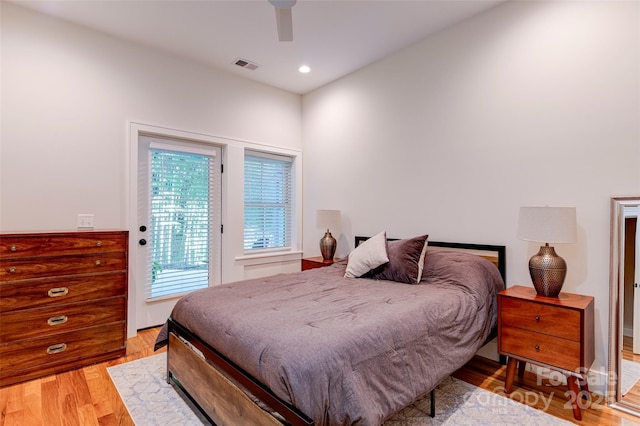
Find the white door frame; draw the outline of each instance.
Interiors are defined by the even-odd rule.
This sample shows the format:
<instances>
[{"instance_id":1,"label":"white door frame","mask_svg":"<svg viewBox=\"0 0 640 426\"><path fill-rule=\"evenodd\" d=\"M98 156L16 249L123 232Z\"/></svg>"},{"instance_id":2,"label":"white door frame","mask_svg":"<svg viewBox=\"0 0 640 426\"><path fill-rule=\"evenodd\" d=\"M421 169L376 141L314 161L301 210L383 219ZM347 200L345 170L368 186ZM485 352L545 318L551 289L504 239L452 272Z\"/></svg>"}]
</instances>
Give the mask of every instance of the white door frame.
<instances>
[{"instance_id":1,"label":"white door frame","mask_svg":"<svg viewBox=\"0 0 640 426\"><path fill-rule=\"evenodd\" d=\"M129 245L129 268L127 337L134 337L137 333L137 314L138 298L137 293L138 281L137 277L138 253L138 207L138 165L139 135L149 135L166 138L189 140L213 145L222 148L221 159L224 164L225 156L225 145L224 140L204 135L160 127L131 122L129 122L129 150L127 170L128 176L128 202L126 224L130 232ZM222 257L219 253L218 270L214 275L220 280L222 276ZM221 180L221 189L223 193L223 204L224 200L225 177L223 173ZM224 224L225 212L222 208L221 219ZM221 235L221 246L225 235Z\"/></svg>"},{"instance_id":2,"label":"white door frame","mask_svg":"<svg viewBox=\"0 0 640 426\"><path fill-rule=\"evenodd\" d=\"M640 230L636 224L635 240L634 244L635 248L635 257L634 261L635 265L634 272L633 297L633 332L632 330L633 338L633 344L632 351L635 355L640 353L640 287L637 286L640 282ZM633 208L628 216L625 213L625 217L634 217L638 219L638 213L637 208Z\"/></svg>"}]
</instances>

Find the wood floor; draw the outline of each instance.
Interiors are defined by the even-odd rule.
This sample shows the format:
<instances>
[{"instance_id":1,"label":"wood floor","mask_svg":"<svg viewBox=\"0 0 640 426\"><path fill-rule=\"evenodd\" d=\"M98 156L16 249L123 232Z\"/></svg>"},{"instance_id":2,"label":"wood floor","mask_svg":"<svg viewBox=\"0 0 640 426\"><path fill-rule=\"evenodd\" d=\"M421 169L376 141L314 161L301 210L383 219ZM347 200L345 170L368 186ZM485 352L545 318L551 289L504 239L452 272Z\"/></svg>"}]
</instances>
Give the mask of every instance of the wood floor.
<instances>
[{"instance_id":1,"label":"wood floor","mask_svg":"<svg viewBox=\"0 0 640 426\"><path fill-rule=\"evenodd\" d=\"M0 388L0 425L12 426L17 425L23 426L40 425L89 426L134 425L106 371L107 367L154 354L152 347L159 328L139 332L138 336L128 340L127 355L117 360L103 363L64 373L11 386ZM565 386L552 387L537 384L536 376L526 371L524 376L520 381L516 380L511 397L517 401L524 402L542 411L548 405L547 413L574 422L571 410L564 396ZM483 358L475 358L453 376L495 393L503 395L505 367ZM590 408L583 410L583 420L579 424L598 425L620 425L627 419L640 423L640 419L607 407L600 402L601 397L594 394Z\"/></svg>"},{"instance_id":2,"label":"wood floor","mask_svg":"<svg viewBox=\"0 0 640 426\"><path fill-rule=\"evenodd\" d=\"M0 388L0 425L13 426L59 426L91 426L134 425L105 368L115 365L152 355L154 342L160 328L156 328L139 332L135 338L128 339L126 356L115 360L11 386Z\"/></svg>"},{"instance_id":3,"label":"wood floor","mask_svg":"<svg viewBox=\"0 0 640 426\"><path fill-rule=\"evenodd\" d=\"M622 358L626 360L640 363L640 354L634 354L632 349L633 347L633 339L629 336L623 336L623 347ZM640 380L634 384L634 385L621 399L622 401L640 406Z\"/></svg>"}]
</instances>

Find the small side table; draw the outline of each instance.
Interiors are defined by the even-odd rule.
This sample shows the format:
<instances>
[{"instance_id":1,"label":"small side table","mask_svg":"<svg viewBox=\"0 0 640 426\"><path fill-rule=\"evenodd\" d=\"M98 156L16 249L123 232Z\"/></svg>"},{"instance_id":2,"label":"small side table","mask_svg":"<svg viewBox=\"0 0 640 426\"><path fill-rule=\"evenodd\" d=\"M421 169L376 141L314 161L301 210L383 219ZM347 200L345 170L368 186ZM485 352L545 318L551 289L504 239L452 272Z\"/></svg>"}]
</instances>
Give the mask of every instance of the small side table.
<instances>
[{"instance_id":1,"label":"small side table","mask_svg":"<svg viewBox=\"0 0 640 426\"><path fill-rule=\"evenodd\" d=\"M538 295L533 287L513 286L499 293L498 298L498 352L509 357L506 374L505 393L511 392L516 370L521 378L527 362L562 372L567 378L568 389L572 392L571 399L574 418L581 421L581 412L578 404L582 389L588 392L587 373L594 360L594 297L561 292L558 297L547 297Z\"/></svg>"},{"instance_id":2,"label":"small side table","mask_svg":"<svg viewBox=\"0 0 640 426\"><path fill-rule=\"evenodd\" d=\"M323 267L331 265L335 262L342 259L336 258L326 261L320 256L315 257L303 258L301 261L301 267L302 271L317 268Z\"/></svg>"}]
</instances>

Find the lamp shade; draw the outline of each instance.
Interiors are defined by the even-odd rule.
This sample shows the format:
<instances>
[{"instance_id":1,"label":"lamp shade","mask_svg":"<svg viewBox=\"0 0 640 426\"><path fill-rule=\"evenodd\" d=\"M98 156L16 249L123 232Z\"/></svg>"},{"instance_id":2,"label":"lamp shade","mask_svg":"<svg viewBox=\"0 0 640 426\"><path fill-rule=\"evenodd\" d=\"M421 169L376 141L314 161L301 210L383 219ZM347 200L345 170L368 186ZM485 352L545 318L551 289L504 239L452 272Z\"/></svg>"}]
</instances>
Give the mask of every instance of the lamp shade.
<instances>
[{"instance_id":1,"label":"lamp shade","mask_svg":"<svg viewBox=\"0 0 640 426\"><path fill-rule=\"evenodd\" d=\"M341 226L341 214L340 210L317 210L317 227L324 229L328 229L336 232L340 230Z\"/></svg>"},{"instance_id":2,"label":"lamp shade","mask_svg":"<svg viewBox=\"0 0 640 426\"><path fill-rule=\"evenodd\" d=\"M528 241L550 243L573 243L577 241L576 211L576 207L520 207L518 230L517 238Z\"/></svg>"}]
</instances>

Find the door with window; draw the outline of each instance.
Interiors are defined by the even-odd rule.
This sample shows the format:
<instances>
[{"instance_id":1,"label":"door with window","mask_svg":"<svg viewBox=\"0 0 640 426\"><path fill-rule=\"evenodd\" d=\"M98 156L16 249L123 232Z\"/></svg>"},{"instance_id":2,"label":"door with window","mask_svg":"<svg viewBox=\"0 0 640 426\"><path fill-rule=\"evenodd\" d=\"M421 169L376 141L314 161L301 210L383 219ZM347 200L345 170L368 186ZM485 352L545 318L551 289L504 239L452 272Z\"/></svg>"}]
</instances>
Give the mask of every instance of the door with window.
<instances>
[{"instance_id":1,"label":"door with window","mask_svg":"<svg viewBox=\"0 0 640 426\"><path fill-rule=\"evenodd\" d=\"M187 293L220 283L221 207L221 149L210 145L150 136L140 136L138 146L138 263L136 270L136 323L137 329L155 326L165 322L178 299Z\"/></svg>"}]
</instances>

